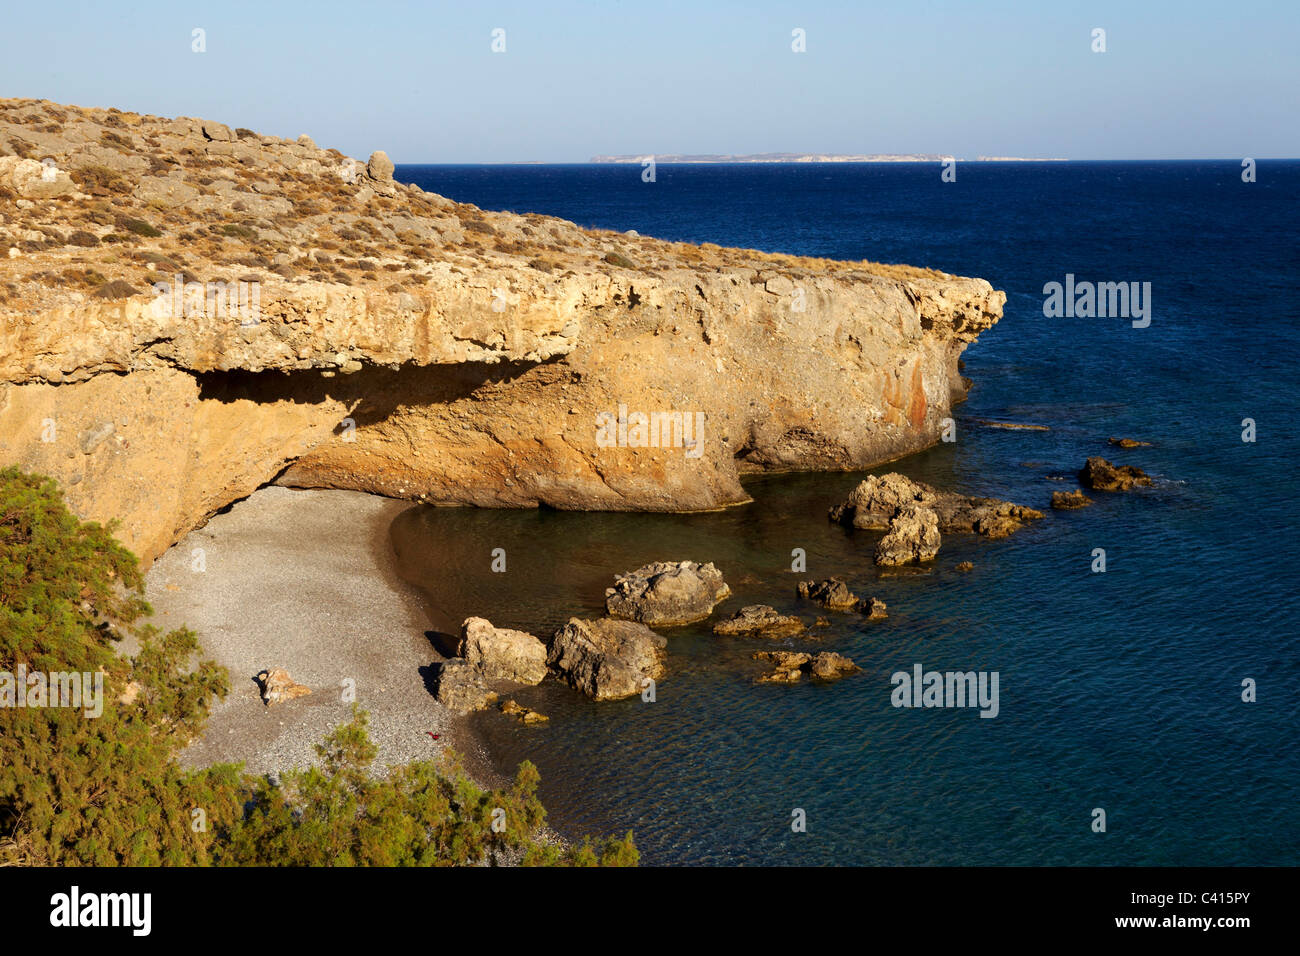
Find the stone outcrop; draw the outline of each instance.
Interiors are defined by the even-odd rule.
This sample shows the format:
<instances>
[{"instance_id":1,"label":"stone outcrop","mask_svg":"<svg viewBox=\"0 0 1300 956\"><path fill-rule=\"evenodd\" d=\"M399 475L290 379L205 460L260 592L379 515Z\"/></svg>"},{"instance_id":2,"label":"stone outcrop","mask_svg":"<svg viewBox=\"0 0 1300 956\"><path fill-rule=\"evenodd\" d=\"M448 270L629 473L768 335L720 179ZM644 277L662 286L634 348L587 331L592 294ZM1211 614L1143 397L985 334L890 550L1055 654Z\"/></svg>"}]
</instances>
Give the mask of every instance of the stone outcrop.
<instances>
[{"instance_id":1,"label":"stone outcrop","mask_svg":"<svg viewBox=\"0 0 1300 956\"><path fill-rule=\"evenodd\" d=\"M940 490L897 473L890 473L882 476L871 476L856 486L844 502L830 509L829 519L854 528L873 530L889 530L891 521L900 510L909 505L920 505L934 512L938 520L938 530L942 533L975 533L994 538L1009 535L1029 521L1043 518L1041 511L996 499L967 496Z\"/></svg>"},{"instance_id":2,"label":"stone outcrop","mask_svg":"<svg viewBox=\"0 0 1300 956\"><path fill-rule=\"evenodd\" d=\"M676 562L655 562L616 577L616 585L605 592L607 613L612 617L638 622L650 626L675 626L687 624L707 618L717 603L727 598L731 593L720 572L712 563L702 564L689 561Z\"/></svg>"},{"instance_id":3,"label":"stone outcrop","mask_svg":"<svg viewBox=\"0 0 1300 956\"><path fill-rule=\"evenodd\" d=\"M849 611L858 611L868 616L869 621L887 618L887 606L884 602L874 597L864 599L853 593L844 580L836 575L819 582L811 581L800 582L797 586L797 594L801 599L808 600L830 610ZM825 622L819 618L815 626L822 626Z\"/></svg>"},{"instance_id":4,"label":"stone outcrop","mask_svg":"<svg viewBox=\"0 0 1300 956\"><path fill-rule=\"evenodd\" d=\"M462 626L457 654L479 670L487 680L505 680L522 684L535 685L541 682L547 674L547 647L535 636L522 631L494 627L485 619L472 617L465 620Z\"/></svg>"},{"instance_id":5,"label":"stone outcrop","mask_svg":"<svg viewBox=\"0 0 1300 956\"><path fill-rule=\"evenodd\" d=\"M1152 486L1152 480L1145 472L1133 466L1116 466L1102 457L1089 457L1078 476L1080 481L1085 487L1101 491L1126 491L1136 487Z\"/></svg>"},{"instance_id":6,"label":"stone outcrop","mask_svg":"<svg viewBox=\"0 0 1300 956\"><path fill-rule=\"evenodd\" d=\"M885 566L898 566L929 561L935 558L940 548L941 540L938 517L932 509L916 503L908 503L899 508L890 520L888 533L878 542L874 555L875 564Z\"/></svg>"},{"instance_id":7,"label":"stone outcrop","mask_svg":"<svg viewBox=\"0 0 1300 956\"><path fill-rule=\"evenodd\" d=\"M302 138L291 141L208 120L85 109L32 100L0 100L0 243L7 269L0 286L0 465L14 464L56 477L81 518L122 520L118 535L147 561L216 511L273 479L292 486L346 488L420 501L499 507L676 511L712 509L748 500L739 478L761 471L861 469L931 446L966 387L956 366L964 348L999 319L1005 296L984 281L902 266L806 259L593 230L545 216L486 212L393 180L391 162L378 151L365 163ZM108 423L114 430L87 453L80 443Z\"/></svg>"},{"instance_id":8,"label":"stone outcrop","mask_svg":"<svg viewBox=\"0 0 1300 956\"><path fill-rule=\"evenodd\" d=\"M1051 494L1051 508L1059 510L1072 510L1087 507L1093 502L1081 491L1076 490L1067 492L1058 491Z\"/></svg>"},{"instance_id":9,"label":"stone outcrop","mask_svg":"<svg viewBox=\"0 0 1300 956\"><path fill-rule=\"evenodd\" d=\"M785 651L766 651L753 654L755 660L766 660L776 664L772 671L757 678L757 683L798 683L805 673L818 680L834 680L859 670L858 666L850 659L836 652L823 652L815 654Z\"/></svg>"},{"instance_id":10,"label":"stone outcrop","mask_svg":"<svg viewBox=\"0 0 1300 956\"><path fill-rule=\"evenodd\" d=\"M769 605L750 605L738 610L732 618L716 623L712 629L715 634L727 636L749 636L771 638L777 638L795 635L805 631L805 624L798 616L782 615Z\"/></svg>"},{"instance_id":11,"label":"stone outcrop","mask_svg":"<svg viewBox=\"0 0 1300 956\"><path fill-rule=\"evenodd\" d=\"M657 680L663 675L667 640L643 625L635 622L607 618L588 620L572 618L553 634L548 657L550 667L574 688L596 700L618 699L639 694L646 688L645 679Z\"/></svg>"},{"instance_id":12,"label":"stone outcrop","mask_svg":"<svg viewBox=\"0 0 1300 956\"><path fill-rule=\"evenodd\" d=\"M265 704L269 706L311 694L310 688L293 681L285 669L277 667L264 670L259 673L256 678L261 688L261 695Z\"/></svg>"},{"instance_id":13,"label":"stone outcrop","mask_svg":"<svg viewBox=\"0 0 1300 956\"><path fill-rule=\"evenodd\" d=\"M499 706L501 713L514 718L523 724L534 724L547 722L550 718L511 699L502 702Z\"/></svg>"},{"instance_id":14,"label":"stone outcrop","mask_svg":"<svg viewBox=\"0 0 1300 956\"><path fill-rule=\"evenodd\" d=\"M483 674L469 662L461 658L452 658L440 663L435 678L434 697L442 704L455 713L464 714L484 709L496 700L498 695L489 688Z\"/></svg>"}]
</instances>

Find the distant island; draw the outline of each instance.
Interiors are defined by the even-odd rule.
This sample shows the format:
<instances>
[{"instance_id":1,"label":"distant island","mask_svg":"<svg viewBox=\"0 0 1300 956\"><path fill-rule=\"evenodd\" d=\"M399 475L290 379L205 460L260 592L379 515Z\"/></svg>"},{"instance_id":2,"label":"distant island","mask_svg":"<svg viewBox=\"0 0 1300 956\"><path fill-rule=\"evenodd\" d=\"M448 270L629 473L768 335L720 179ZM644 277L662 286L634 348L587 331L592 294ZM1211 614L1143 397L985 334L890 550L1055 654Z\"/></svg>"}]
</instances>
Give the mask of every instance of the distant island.
<instances>
[{"instance_id":1,"label":"distant island","mask_svg":"<svg viewBox=\"0 0 1300 956\"><path fill-rule=\"evenodd\" d=\"M801 153L721 154L665 154L598 155L591 158L590 163L610 163L639 164L652 157L657 163L685 163L696 164L719 163L865 163L888 162L941 162L954 158L944 154L823 154ZM1060 158L988 157L979 155L973 162L1062 162L1067 160Z\"/></svg>"}]
</instances>

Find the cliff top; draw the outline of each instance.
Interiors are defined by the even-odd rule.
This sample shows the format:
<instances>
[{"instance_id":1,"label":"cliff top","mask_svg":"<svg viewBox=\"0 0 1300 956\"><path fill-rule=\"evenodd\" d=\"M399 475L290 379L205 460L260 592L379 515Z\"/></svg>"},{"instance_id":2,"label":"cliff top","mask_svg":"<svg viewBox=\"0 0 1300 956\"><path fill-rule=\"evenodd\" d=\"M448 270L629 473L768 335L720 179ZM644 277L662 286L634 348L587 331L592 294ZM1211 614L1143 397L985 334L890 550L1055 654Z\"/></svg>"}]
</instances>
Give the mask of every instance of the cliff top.
<instances>
[{"instance_id":1,"label":"cliff top","mask_svg":"<svg viewBox=\"0 0 1300 956\"><path fill-rule=\"evenodd\" d=\"M551 216L484 211L392 180L393 163L380 151L364 162L315 145L307 135L290 140L189 117L168 118L27 99L0 100L0 312L32 314L89 300L149 295L152 284L183 273L186 281L258 282L269 287L319 283L399 293L416 292L433 277L473 273L487 267L530 270L539 277L606 274L663 278L674 272L744 272L753 277L831 275L841 278L948 279L946 273L906 266L827 260L659 240L644 236L585 228Z\"/></svg>"}]
</instances>

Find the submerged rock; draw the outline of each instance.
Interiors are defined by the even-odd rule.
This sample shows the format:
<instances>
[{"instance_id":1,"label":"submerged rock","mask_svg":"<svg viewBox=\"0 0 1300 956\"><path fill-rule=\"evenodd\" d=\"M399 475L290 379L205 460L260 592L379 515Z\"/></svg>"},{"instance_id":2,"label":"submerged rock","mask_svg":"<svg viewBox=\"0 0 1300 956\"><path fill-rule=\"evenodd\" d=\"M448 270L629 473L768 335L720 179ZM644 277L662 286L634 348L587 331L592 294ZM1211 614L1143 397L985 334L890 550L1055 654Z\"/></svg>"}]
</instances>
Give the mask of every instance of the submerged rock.
<instances>
[{"instance_id":1,"label":"submerged rock","mask_svg":"<svg viewBox=\"0 0 1300 956\"><path fill-rule=\"evenodd\" d=\"M259 673L256 679L261 686L263 702L268 706L311 694L310 688L294 682L285 669L276 667L264 670Z\"/></svg>"},{"instance_id":2,"label":"submerged rock","mask_svg":"<svg viewBox=\"0 0 1300 956\"><path fill-rule=\"evenodd\" d=\"M829 510L830 520L855 528L867 530L888 530L892 519L904 507L914 504L930 509L938 517L938 531L945 533L975 533L990 537L1002 537L1011 533L1029 521L1042 518L1043 512L998 499L974 497L943 491L896 473L872 476L859 483L844 502Z\"/></svg>"},{"instance_id":3,"label":"submerged rock","mask_svg":"<svg viewBox=\"0 0 1300 956\"><path fill-rule=\"evenodd\" d=\"M540 683L547 673L547 649L540 639L526 632L495 627L485 619L472 616L463 622L457 654L479 669L486 678L508 680L513 682L534 685Z\"/></svg>"},{"instance_id":4,"label":"submerged rock","mask_svg":"<svg viewBox=\"0 0 1300 956\"><path fill-rule=\"evenodd\" d=\"M609 618L586 620L572 618L553 634L548 656L550 667L573 687L596 700L616 699L640 694L646 678L657 679L663 675L667 640L642 624Z\"/></svg>"},{"instance_id":5,"label":"submerged rock","mask_svg":"<svg viewBox=\"0 0 1300 956\"><path fill-rule=\"evenodd\" d=\"M896 566L933 560L940 548L939 518L933 510L918 504L910 503L900 508L890 521L889 531L878 543L874 556L875 564L885 566Z\"/></svg>"},{"instance_id":6,"label":"submerged rock","mask_svg":"<svg viewBox=\"0 0 1300 956\"><path fill-rule=\"evenodd\" d=\"M776 665L772 671L757 678L757 683L796 683L807 673L816 680L833 680L859 670L858 666L850 659L836 652L822 652L815 654L784 651L769 651L754 653L754 659L770 661Z\"/></svg>"},{"instance_id":7,"label":"submerged rock","mask_svg":"<svg viewBox=\"0 0 1300 956\"><path fill-rule=\"evenodd\" d=\"M509 699L499 704L499 709L502 714L513 717L525 724L533 724L549 721L548 717L536 711L519 704L514 699Z\"/></svg>"},{"instance_id":8,"label":"submerged rock","mask_svg":"<svg viewBox=\"0 0 1300 956\"><path fill-rule=\"evenodd\" d=\"M1115 446L1126 449L1130 449L1140 447L1150 447L1152 443L1128 438L1118 438L1112 437L1108 439L1108 443Z\"/></svg>"},{"instance_id":9,"label":"submerged rock","mask_svg":"<svg viewBox=\"0 0 1300 956\"><path fill-rule=\"evenodd\" d=\"M1071 510L1083 508L1092 504L1092 500L1086 497L1082 491L1059 492L1053 492L1051 499L1051 507L1058 510Z\"/></svg>"},{"instance_id":10,"label":"submerged rock","mask_svg":"<svg viewBox=\"0 0 1300 956\"><path fill-rule=\"evenodd\" d=\"M672 626L688 624L708 617L716 605L731 594L720 572L712 563L704 564L688 561L651 563L629 573L617 576L615 586L606 590L606 608L610 616L654 626Z\"/></svg>"},{"instance_id":11,"label":"submerged rock","mask_svg":"<svg viewBox=\"0 0 1300 956\"><path fill-rule=\"evenodd\" d=\"M783 651L759 652L753 655L754 659L772 661L776 666L772 671L755 679L759 683L794 683L802 679L803 669L812 659L812 655L807 653Z\"/></svg>"},{"instance_id":12,"label":"submerged rock","mask_svg":"<svg viewBox=\"0 0 1300 956\"><path fill-rule=\"evenodd\" d=\"M756 636L776 638L800 633L806 629L803 621L797 616L782 615L769 605L750 605L741 609L731 618L713 625L714 634L730 636Z\"/></svg>"},{"instance_id":13,"label":"submerged rock","mask_svg":"<svg viewBox=\"0 0 1300 956\"><path fill-rule=\"evenodd\" d=\"M453 658L441 663L436 679L434 695L437 700L455 713L463 714L484 709L499 696L489 689L482 673L467 661L461 658Z\"/></svg>"},{"instance_id":14,"label":"submerged rock","mask_svg":"<svg viewBox=\"0 0 1300 956\"><path fill-rule=\"evenodd\" d=\"M1116 466L1100 456L1088 457L1083 469L1079 473L1079 480L1085 487L1103 491L1125 491L1135 487L1152 485L1152 480L1146 473L1133 466Z\"/></svg>"}]
</instances>

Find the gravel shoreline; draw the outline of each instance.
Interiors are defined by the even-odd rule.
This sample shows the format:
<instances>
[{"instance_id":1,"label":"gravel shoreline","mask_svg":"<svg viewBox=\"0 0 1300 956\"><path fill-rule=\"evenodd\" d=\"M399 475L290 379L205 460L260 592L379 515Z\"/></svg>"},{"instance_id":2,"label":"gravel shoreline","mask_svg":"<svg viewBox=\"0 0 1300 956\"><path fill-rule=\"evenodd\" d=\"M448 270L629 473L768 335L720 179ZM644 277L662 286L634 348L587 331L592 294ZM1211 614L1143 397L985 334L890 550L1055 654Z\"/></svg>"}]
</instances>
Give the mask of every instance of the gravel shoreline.
<instances>
[{"instance_id":1,"label":"gravel shoreline","mask_svg":"<svg viewBox=\"0 0 1300 956\"><path fill-rule=\"evenodd\" d=\"M250 773L274 773L315 762L314 745L351 713L344 682L353 681L356 702L370 714L369 732L378 749L376 768L431 757L450 746L462 754L467 771L485 786L503 784L465 720L449 713L428 691L430 664L443 658L426 634L430 627L429 608L420 593L397 576L388 532L393 517L411 504L355 492L331 490L295 490L268 485L189 534L160 557L146 576L147 595L155 611L153 622L165 631L183 625L197 632L203 655L229 668L231 695L214 706L204 734L181 754L182 764L197 767L225 761L243 762ZM270 707L264 706L254 674L277 665L313 691L310 695Z\"/></svg>"}]
</instances>

